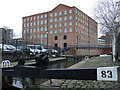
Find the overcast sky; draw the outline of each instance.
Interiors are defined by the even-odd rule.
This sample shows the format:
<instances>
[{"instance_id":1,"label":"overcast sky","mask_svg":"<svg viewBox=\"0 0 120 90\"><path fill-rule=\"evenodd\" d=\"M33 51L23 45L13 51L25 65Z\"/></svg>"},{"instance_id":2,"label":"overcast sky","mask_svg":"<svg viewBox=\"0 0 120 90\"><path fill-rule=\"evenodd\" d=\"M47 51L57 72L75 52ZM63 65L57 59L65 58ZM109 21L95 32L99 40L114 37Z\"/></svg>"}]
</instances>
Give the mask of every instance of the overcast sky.
<instances>
[{"instance_id":1,"label":"overcast sky","mask_svg":"<svg viewBox=\"0 0 120 90\"><path fill-rule=\"evenodd\" d=\"M45 12L50 11L55 8L55 7L61 3L62 4L64 4L70 6L74 6L76 7L85 13L89 16L93 17L94 16L93 14L93 10L95 6L99 0L1 0L0 3L0 28L4 27L2 26L7 26L14 30L14 33L19 34L22 32L22 17L31 15L39 13L41 13Z\"/></svg>"}]
</instances>

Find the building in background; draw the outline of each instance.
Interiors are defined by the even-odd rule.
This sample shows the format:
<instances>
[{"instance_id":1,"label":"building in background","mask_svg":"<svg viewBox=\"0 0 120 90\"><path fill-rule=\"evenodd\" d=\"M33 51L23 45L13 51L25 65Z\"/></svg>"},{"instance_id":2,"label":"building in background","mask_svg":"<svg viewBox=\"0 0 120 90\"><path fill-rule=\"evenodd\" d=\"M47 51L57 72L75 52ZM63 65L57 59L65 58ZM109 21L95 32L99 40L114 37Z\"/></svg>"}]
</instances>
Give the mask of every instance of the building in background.
<instances>
[{"instance_id":1,"label":"building in background","mask_svg":"<svg viewBox=\"0 0 120 90\"><path fill-rule=\"evenodd\" d=\"M46 46L48 46L47 45L55 48L59 47L64 49L70 47L77 47L81 45L85 46L92 45L98 45L98 37L97 22L87 15L77 8L75 6L71 7L61 4L60 4L52 10L51 11L38 14L37 14L24 17L23 16L22 27L23 25L22 34L23 41L30 42L38 44L42 44ZM89 50L91 49L79 49L75 50L76 55L88 55L97 54L97 50L95 49Z\"/></svg>"},{"instance_id":2,"label":"building in background","mask_svg":"<svg viewBox=\"0 0 120 90\"><path fill-rule=\"evenodd\" d=\"M0 28L0 34L2 35L0 36L2 38L1 40L3 41L0 41L0 43L4 43L4 44L10 44L11 40L13 39L13 29ZM2 37L1 36L2 36Z\"/></svg>"}]
</instances>

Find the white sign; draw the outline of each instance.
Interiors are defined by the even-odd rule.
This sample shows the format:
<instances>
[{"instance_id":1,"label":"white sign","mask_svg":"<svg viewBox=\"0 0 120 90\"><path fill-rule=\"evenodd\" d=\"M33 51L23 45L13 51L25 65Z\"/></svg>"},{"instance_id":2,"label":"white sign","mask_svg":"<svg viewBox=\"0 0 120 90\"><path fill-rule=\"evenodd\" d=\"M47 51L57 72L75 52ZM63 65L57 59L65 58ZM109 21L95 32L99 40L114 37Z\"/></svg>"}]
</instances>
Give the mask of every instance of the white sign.
<instances>
[{"instance_id":1,"label":"white sign","mask_svg":"<svg viewBox=\"0 0 120 90\"><path fill-rule=\"evenodd\" d=\"M9 60L6 60L2 61L2 67L10 67L10 61Z\"/></svg>"},{"instance_id":2,"label":"white sign","mask_svg":"<svg viewBox=\"0 0 120 90\"><path fill-rule=\"evenodd\" d=\"M117 81L118 79L117 67L99 67L101 68L97 68L97 80L101 80L110 81Z\"/></svg>"}]
</instances>

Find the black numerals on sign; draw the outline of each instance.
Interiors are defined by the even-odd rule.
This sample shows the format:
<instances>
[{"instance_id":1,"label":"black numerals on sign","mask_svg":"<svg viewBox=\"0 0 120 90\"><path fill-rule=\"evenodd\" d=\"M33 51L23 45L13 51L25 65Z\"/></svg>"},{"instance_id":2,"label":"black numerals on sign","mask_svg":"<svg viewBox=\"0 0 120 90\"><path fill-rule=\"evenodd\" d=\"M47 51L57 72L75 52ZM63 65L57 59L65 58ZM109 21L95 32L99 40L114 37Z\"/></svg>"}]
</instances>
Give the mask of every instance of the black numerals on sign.
<instances>
[{"instance_id":1,"label":"black numerals on sign","mask_svg":"<svg viewBox=\"0 0 120 90\"><path fill-rule=\"evenodd\" d=\"M104 78L109 77L107 78L112 78L112 71L108 70L109 71L101 71L102 76L101 74L101 76Z\"/></svg>"}]
</instances>

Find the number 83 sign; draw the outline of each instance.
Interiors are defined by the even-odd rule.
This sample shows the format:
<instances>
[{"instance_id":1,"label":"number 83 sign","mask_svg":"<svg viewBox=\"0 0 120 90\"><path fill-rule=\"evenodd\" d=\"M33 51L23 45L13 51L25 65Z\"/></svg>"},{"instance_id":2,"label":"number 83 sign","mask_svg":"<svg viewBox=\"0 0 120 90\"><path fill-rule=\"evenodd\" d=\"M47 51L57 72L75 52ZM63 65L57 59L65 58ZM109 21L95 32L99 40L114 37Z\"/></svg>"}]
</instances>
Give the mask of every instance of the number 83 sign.
<instances>
[{"instance_id":1,"label":"number 83 sign","mask_svg":"<svg viewBox=\"0 0 120 90\"><path fill-rule=\"evenodd\" d=\"M118 79L117 67L99 67L101 68L97 68L97 80L101 80L112 81L117 81Z\"/></svg>"}]
</instances>

